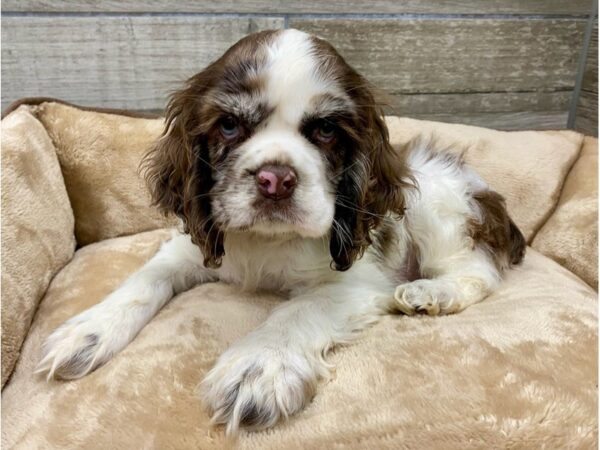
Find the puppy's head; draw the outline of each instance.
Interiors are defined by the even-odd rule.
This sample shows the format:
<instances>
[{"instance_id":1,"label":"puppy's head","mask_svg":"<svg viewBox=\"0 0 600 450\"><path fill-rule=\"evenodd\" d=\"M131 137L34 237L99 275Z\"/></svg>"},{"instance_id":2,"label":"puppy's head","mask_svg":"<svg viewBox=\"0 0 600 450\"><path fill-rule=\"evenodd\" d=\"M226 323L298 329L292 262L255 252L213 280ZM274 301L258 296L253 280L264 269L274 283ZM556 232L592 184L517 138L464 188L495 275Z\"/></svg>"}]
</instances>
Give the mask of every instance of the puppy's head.
<instances>
[{"instance_id":1,"label":"puppy's head","mask_svg":"<svg viewBox=\"0 0 600 450\"><path fill-rule=\"evenodd\" d=\"M145 159L146 174L154 201L166 212L173 212L181 218L192 239L204 252L206 266L218 266L224 251L223 240L228 231L247 231L269 235L294 234L306 237L330 236L330 248L334 269L346 270L370 243L369 230L376 226L386 212L403 213L402 189L406 178L403 164L390 146L386 126L367 84L327 42L295 30L261 32L245 37L203 71L189 79L185 87L172 96L166 111L166 130Z\"/></svg>"}]
</instances>

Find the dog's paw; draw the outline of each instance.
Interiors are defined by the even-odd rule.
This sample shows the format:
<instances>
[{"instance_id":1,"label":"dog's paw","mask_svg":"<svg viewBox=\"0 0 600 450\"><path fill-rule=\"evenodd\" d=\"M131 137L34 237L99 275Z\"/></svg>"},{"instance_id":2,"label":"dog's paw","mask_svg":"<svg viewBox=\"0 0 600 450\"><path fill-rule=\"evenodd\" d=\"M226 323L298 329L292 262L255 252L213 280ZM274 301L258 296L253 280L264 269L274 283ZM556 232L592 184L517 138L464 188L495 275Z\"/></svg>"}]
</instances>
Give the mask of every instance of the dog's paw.
<instances>
[{"instance_id":1,"label":"dog's paw","mask_svg":"<svg viewBox=\"0 0 600 450\"><path fill-rule=\"evenodd\" d=\"M264 347L253 349L246 346L232 347L220 357L215 366L207 375L200 386L202 398L210 414L212 424L226 424L226 434L236 434L240 427L256 430L271 427L279 420L298 412L313 395L316 385L316 378L314 369L306 358L302 355L286 353L286 350Z\"/></svg>"},{"instance_id":2,"label":"dog's paw","mask_svg":"<svg viewBox=\"0 0 600 450\"><path fill-rule=\"evenodd\" d=\"M412 315L419 313L433 315L449 314L460 310L460 303L453 296L453 288L445 283L435 279L421 279L397 286L394 296L395 301L394 307L405 314Z\"/></svg>"},{"instance_id":3,"label":"dog's paw","mask_svg":"<svg viewBox=\"0 0 600 450\"><path fill-rule=\"evenodd\" d=\"M101 308L95 307L80 314L67 321L54 331L46 340L42 349L42 357L36 369L36 373L45 373L48 380L52 378L63 379L76 379L82 377L110 359L114 353L120 349L118 344L119 338L119 330L111 329L117 322ZM121 329L121 334L127 331Z\"/></svg>"}]
</instances>

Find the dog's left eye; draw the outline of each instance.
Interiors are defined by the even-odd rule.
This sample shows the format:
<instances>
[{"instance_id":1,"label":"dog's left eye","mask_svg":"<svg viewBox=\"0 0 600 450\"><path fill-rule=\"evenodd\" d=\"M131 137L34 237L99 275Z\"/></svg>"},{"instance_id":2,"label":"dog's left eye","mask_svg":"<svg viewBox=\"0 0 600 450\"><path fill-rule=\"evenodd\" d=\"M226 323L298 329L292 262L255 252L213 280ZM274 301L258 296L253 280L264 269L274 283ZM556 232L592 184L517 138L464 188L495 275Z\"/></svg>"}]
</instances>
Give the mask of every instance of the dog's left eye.
<instances>
[{"instance_id":1,"label":"dog's left eye","mask_svg":"<svg viewBox=\"0 0 600 450\"><path fill-rule=\"evenodd\" d=\"M220 132L224 138L229 140L234 139L239 136L241 130L238 121L234 117L228 116L220 121L219 128Z\"/></svg>"},{"instance_id":2,"label":"dog's left eye","mask_svg":"<svg viewBox=\"0 0 600 450\"><path fill-rule=\"evenodd\" d=\"M323 120L318 125L315 130L315 137L321 142L326 144L331 143L335 139L336 135L336 130L335 126L331 123L327 121Z\"/></svg>"}]
</instances>

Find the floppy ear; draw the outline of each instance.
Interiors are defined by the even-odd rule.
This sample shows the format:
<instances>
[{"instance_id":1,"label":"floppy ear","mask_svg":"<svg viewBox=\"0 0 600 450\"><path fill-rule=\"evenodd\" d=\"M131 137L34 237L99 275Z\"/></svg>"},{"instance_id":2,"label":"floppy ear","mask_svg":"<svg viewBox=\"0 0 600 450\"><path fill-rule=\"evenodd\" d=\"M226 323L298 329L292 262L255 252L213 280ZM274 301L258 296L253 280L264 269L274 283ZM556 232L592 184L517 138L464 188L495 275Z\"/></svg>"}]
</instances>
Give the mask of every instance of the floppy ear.
<instances>
[{"instance_id":1,"label":"floppy ear","mask_svg":"<svg viewBox=\"0 0 600 450\"><path fill-rule=\"evenodd\" d=\"M183 220L185 232L190 234L193 242L200 247L204 255L204 264L208 267L218 267L224 254L222 233L214 224L211 217L210 191L214 183L205 137L200 131L200 108L199 101L203 94L194 86L204 86L196 81L198 75L189 80L186 88L173 94L166 110L165 129L160 137L144 158L141 165L154 202L164 214L174 213Z\"/></svg>"},{"instance_id":2,"label":"floppy ear","mask_svg":"<svg viewBox=\"0 0 600 450\"><path fill-rule=\"evenodd\" d=\"M388 131L381 110L377 106L365 80L360 77L357 88L353 91L356 95L355 102L358 106L358 122L346 155L343 174L337 189L336 200L335 220L330 239L330 250L335 269L341 271L349 269L356 258L360 257L371 243L370 231L378 226L388 212L401 216L404 212L404 189L414 184L404 162L402 155L394 150L389 141Z\"/></svg>"}]
</instances>

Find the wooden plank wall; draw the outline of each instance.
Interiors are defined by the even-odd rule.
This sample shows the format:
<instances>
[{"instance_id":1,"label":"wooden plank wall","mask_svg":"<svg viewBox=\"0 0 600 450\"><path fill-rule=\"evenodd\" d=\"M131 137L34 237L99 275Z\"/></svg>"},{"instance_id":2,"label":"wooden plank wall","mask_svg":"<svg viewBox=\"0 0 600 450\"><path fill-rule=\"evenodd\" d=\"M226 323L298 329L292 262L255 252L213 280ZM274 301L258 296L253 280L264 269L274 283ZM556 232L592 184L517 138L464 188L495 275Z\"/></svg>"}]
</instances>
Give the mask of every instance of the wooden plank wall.
<instances>
[{"instance_id":1,"label":"wooden plank wall","mask_svg":"<svg viewBox=\"0 0 600 450\"><path fill-rule=\"evenodd\" d=\"M578 97L575 110L574 125L575 129L589 135L598 136L598 22L596 18L594 22L590 37L590 42L586 57L581 86Z\"/></svg>"},{"instance_id":2,"label":"wooden plank wall","mask_svg":"<svg viewBox=\"0 0 600 450\"><path fill-rule=\"evenodd\" d=\"M2 5L2 107L23 96L53 96L80 104L141 110L159 110L164 107L167 95L188 77L200 70L243 35L260 29L293 27L317 34L331 41L350 62L386 93L391 112L405 116L474 124L503 129L523 129L566 128L570 104L574 99L573 93L587 25L592 9L592 0L443 0L436 2L425 0L332 0L328 1L256 0L238 1L182 0L175 2L164 0L93 1L89 0L3 0Z\"/></svg>"}]
</instances>

